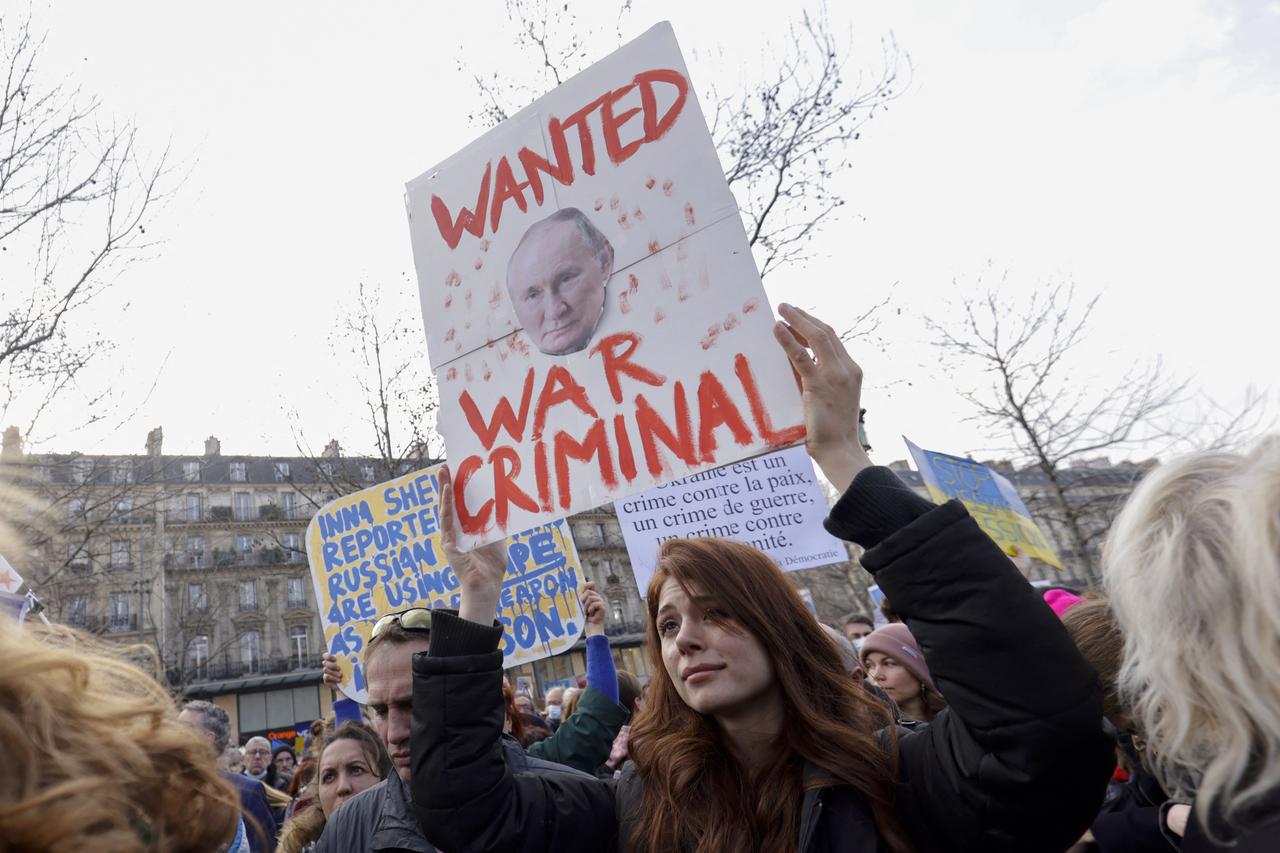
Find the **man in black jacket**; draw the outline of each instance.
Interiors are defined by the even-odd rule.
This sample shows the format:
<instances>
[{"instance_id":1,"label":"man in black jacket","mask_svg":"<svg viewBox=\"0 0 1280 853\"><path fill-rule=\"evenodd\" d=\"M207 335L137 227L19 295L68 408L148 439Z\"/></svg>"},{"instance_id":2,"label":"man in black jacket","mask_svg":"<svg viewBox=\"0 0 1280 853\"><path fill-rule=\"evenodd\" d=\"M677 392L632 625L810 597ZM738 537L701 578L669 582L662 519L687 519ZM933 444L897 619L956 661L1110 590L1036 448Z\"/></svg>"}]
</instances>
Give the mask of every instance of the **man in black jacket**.
<instances>
[{"instance_id":1,"label":"man in black jacket","mask_svg":"<svg viewBox=\"0 0 1280 853\"><path fill-rule=\"evenodd\" d=\"M412 656L427 651L430 633L426 628L407 628L393 617L366 648L365 662L369 704L377 729L392 760L394 774L350 799L331 815L312 853L336 853L403 850L432 853L437 849L423 836L416 823L410 789L410 736L413 717L412 698ZM504 756L508 769L519 774L589 777L565 766L529 757L512 738L504 739ZM336 683L341 682L341 672L333 672L337 661L326 659L326 674Z\"/></svg>"}]
</instances>

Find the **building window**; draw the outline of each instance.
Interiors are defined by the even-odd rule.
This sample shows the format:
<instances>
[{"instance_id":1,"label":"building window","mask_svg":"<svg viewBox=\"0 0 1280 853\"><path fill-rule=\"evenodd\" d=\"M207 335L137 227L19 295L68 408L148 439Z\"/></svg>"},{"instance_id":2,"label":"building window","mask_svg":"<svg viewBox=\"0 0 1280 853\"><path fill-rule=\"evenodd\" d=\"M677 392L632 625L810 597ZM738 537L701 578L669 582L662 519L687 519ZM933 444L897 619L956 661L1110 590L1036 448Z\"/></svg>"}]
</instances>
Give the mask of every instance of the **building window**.
<instances>
[{"instance_id":1,"label":"building window","mask_svg":"<svg viewBox=\"0 0 1280 853\"><path fill-rule=\"evenodd\" d=\"M236 548L241 562L247 564L251 562L253 554L254 540L252 536L248 535L238 535L236 538Z\"/></svg>"},{"instance_id":2,"label":"building window","mask_svg":"<svg viewBox=\"0 0 1280 853\"><path fill-rule=\"evenodd\" d=\"M187 494L185 497L185 520L189 522L198 522L202 520L202 496L198 494Z\"/></svg>"},{"instance_id":3,"label":"building window","mask_svg":"<svg viewBox=\"0 0 1280 853\"><path fill-rule=\"evenodd\" d=\"M306 605L305 580L301 578L289 578L287 582L287 606L291 609L304 609Z\"/></svg>"},{"instance_id":4,"label":"building window","mask_svg":"<svg viewBox=\"0 0 1280 853\"><path fill-rule=\"evenodd\" d=\"M596 526L597 539L602 545L606 540L606 532L605 525L597 522Z\"/></svg>"},{"instance_id":5,"label":"building window","mask_svg":"<svg viewBox=\"0 0 1280 853\"><path fill-rule=\"evenodd\" d=\"M85 484L91 479L93 467L92 460L82 457L78 457L72 463L72 479L75 484Z\"/></svg>"},{"instance_id":6,"label":"building window","mask_svg":"<svg viewBox=\"0 0 1280 853\"><path fill-rule=\"evenodd\" d=\"M252 494L249 492L234 492L232 496L233 514L234 519L240 521L252 520Z\"/></svg>"},{"instance_id":7,"label":"building window","mask_svg":"<svg viewBox=\"0 0 1280 853\"><path fill-rule=\"evenodd\" d=\"M116 484L127 484L134 482L134 473L132 463L128 460L117 460L112 467L112 482Z\"/></svg>"},{"instance_id":8,"label":"building window","mask_svg":"<svg viewBox=\"0 0 1280 853\"><path fill-rule=\"evenodd\" d=\"M278 462L274 464L274 474L276 482L288 482L291 476L290 464L286 462Z\"/></svg>"},{"instance_id":9,"label":"building window","mask_svg":"<svg viewBox=\"0 0 1280 853\"><path fill-rule=\"evenodd\" d=\"M241 580L241 612L248 612L257 610L257 580Z\"/></svg>"},{"instance_id":10,"label":"building window","mask_svg":"<svg viewBox=\"0 0 1280 853\"><path fill-rule=\"evenodd\" d=\"M38 482L47 482L50 478L50 469L46 466L38 465L32 467L32 479Z\"/></svg>"},{"instance_id":11,"label":"building window","mask_svg":"<svg viewBox=\"0 0 1280 853\"><path fill-rule=\"evenodd\" d=\"M299 534L295 533L283 534L282 540L282 544L286 552L286 560L291 562L302 559L304 555L301 543L301 538Z\"/></svg>"},{"instance_id":12,"label":"building window","mask_svg":"<svg viewBox=\"0 0 1280 853\"><path fill-rule=\"evenodd\" d=\"M114 632L129 630L130 626L130 593L115 592L110 594L109 599L108 630Z\"/></svg>"},{"instance_id":13,"label":"building window","mask_svg":"<svg viewBox=\"0 0 1280 853\"><path fill-rule=\"evenodd\" d=\"M260 658L260 637L258 631L246 631L240 637L241 662L246 673L253 673L259 671L261 663Z\"/></svg>"},{"instance_id":14,"label":"building window","mask_svg":"<svg viewBox=\"0 0 1280 853\"><path fill-rule=\"evenodd\" d=\"M187 586L189 611L193 613L205 613L208 609L208 605L204 583L189 583Z\"/></svg>"},{"instance_id":15,"label":"building window","mask_svg":"<svg viewBox=\"0 0 1280 853\"><path fill-rule=\"evenodd\" d=\"M119 523L126 523L130 520L130 516L132 509L132 502L130 498L120 498L113 502L111 517L112 521Z\"/></svg>"},{"instance_id":16,"label":"building window","mask_svg":"<svg viewBox=\"0 0 1280 853\"><path fill-rule=\"evenodd\" d=\"M238 726L242 735L257 732L265 732L272 728L287 728L302 720L313 720L322 716L320 709L320 688L315 684L306 686L239 694L237 698Z\"/></svg>"},{"instance_id":17,"label":"building window","mask_svg":"<svg viewBox=\"0 0 1280 853\"><path fill-rule=\"evenodd\" d=\"M130 568L130 542L127 540L112 540L111 545L110 568L114 570L123 570Z\"/></svg>"},{"instance_id":18,"label":"building window","mask_svg":"<svg viewBox=\"0 0 1280 853\"><path fill-rule=\"evenodd\" d=\"M600 561L601 570L604 572L606 578L611 578L615 576L612 561L609 559L604 559Z\"/></svg>"},{"instance_id":19,"label":"building window","mask_svg":"<svg viewBox=\"0 0 1280 853\"><path fill-rule=\"evenodd\" d=\"M68 519L73 521L85 519L86 514L86 498L70 498L67 503L68 513Z\"/></svg>"},{"instance_id":20,"label":"building window","mask_svg":"<svg viewBox=\"0 0 1280 853\"><path fill-rule=\"evenodd\" d=\"M374 465L365 464L361 466L362 479L367 482L372 482L375 478Z\"/></svg>"},{"instance_id":21,"label":"building window","mask_svg":"<svg viewBox=\"0 0 1280 853\"><path fill-rule=\"evenodd\" d=\"M82 627L87 624L87 617L88 597L84 595L74 595L68 597L65 602L63 618L66 623L70 625Z\"/></svg>"},{"instance_id":22,"label":"building window","mask_svg":"<svg viewBox=\"0 0 1280 853\"><path fill-rule=\"evenodd\" d=\"M246 463L242 462L229 462L230 478L231 482L246 482Z\"/></svg>"},{"instance_id":23,"label":"building window","mask_svg":"<svg viewBox=\"0 0 1280 853\"><path fill-rule=\"evenodd\" d=\"M620 625L625 621L624 614L623 604L621 600L614 599L610 601L612 619L614 623Z\"/></svg>"},{"instance_id":24,"label":"building window","mask_svg":"<svg viewBox=\"0 0 1280 853\"><path fill-rule=\"evenodd\" d=\"M289 628L289 634L292 658L291 662L295 668L304 668L308 665L309 647L308 629L304 626L294 626Z\"/></svg>"},{"instance_id":25,"label":"building window","mask_svg":"<svg viewBox=\"0 0 1280 853\"><path fill-rule=\"evenodd\" d=\"M182 468L183 480L186 482L200 482L200 476L201 466L199 462L195 461L187 461L182 463Z\"/></svg>"},{"instance_id":26,"label":"building window","mask_svg":"<svg viewBox=\"0 0 1280 853\"><path fill-rule=\"evenodd\" d=\"M73 542L68 544L68 549L67 564L72 571L84 571L89 568L90 558L86 545L82 542Z\"/></svg>"},{"instance_id":27,"label":"building window","mask_svg":"<svg viewBox=\"0 0 1280 853\"><path fill-rule=\"evenodd\" d=\"M279 497L280 505L285 519L294 519L296 516L296 503L295 505L296 495L292 492L280 492Z\"/></svg>"},{"instance_id":28,"label":"building window","mask_svg":"<svg viewBox=\"0 0 1280 853\"><path fill-rule=\"evenodd\" d=\"M189 563L192 568L204 568L208 565L205 560L205 542L203 538L199 537L192 537L187 540L187 546Z\"/></svg>"},{"instance_id":29,"label":"building window","mask_svg":"<svg viewBox=\"0 0 1280 853\"><path fill-rule=\"evenodd\" d=\"M194 637L190 642L188 648L188 655L194 677L203 678L208 676L209 648L209 636L201 634Z\"/></svg>"}]
</instances>

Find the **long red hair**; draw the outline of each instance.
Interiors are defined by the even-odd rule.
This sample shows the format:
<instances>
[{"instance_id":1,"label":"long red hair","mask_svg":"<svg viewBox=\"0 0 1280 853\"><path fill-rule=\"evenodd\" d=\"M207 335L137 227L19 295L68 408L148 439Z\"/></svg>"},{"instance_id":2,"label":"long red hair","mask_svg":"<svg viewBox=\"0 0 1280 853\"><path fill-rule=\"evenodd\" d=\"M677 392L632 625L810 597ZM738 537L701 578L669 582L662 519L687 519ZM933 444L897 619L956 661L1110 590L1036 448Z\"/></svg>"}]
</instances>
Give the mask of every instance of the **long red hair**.
<instances>
[{"instance_id":1,"label":"long red hair","mask_svg":"<svg viewBox=\"0 0 1280 853\"><path fill-rule=\"evenodd\" d=\"M506 718L510 725L510 733L524 748L526 736L525 725L522 717L514 703L515 693L504 677L502 685Z\"/></svg>"},{"instance_id":2,"label":"long red hair","mask_svg":"<svg viewBox=\"0 0 1280 853\"><path fill-rule=\"evenodd\" d=\"M704 538L664 542L647 595L646 648L654 675L645 710L638 715L631 730L630 754L644 782L642 803L628 831L632 853L693 849L701 853L740 853L744 851L794 851L797 846L807 764L819 769L807 786L849 785L866 800L881 836L895 852L912 849L894 803L898 761L896 731L884 707L856 686L842 666L836 647L774 562L755 548L729 540ZM672 578L691 595L708 595L726 615L728 630L745 630L761 643L772 663L785 711L782 731L769 764L752 775L734 758L714 718L694 711L683 702L666 672L655 622L661 589ZM874 733L883 727L890 731L888 750Z\"/></svg>"}]
</instances>

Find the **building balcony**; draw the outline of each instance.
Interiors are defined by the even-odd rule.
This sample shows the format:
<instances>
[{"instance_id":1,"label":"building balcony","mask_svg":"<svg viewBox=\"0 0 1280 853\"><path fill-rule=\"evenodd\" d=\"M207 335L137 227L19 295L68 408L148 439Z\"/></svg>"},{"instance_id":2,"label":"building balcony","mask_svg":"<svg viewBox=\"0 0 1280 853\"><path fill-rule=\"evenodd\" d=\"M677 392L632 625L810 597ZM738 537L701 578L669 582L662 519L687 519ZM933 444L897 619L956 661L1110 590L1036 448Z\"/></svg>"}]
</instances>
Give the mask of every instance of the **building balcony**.
<instances>
[{"instance_id":1,"label":"building balcony","mask_svg":"<svg viewBox=\"0 0 1280 853\"><path fill-rule=\"evenodd\" d=\"M110 634L138 631L138 614L128 614L126 615L112 615L101 617L96 617L87 621L86 627L93 631Z\"/></svg>"},{"instance_id":2,"label":"building balcony","mask_svg":"<svg viewBox=\"0 0 1280 853\"><path fill-rule=\"evenodd\" d=\"M641 634L645 633L645 624L639 621L627 620L616 621L612 620L608 620L605 625L605 635L611 638L619 636Z\"/></svg>"},{"instance_id":3,"label":"building balcony","mask_svg":"<svg viewBox=\"0 0 1280 853\"><path fill-rule=\"evenodd\" d=\"M188 684L211 681L220 681L262 675L276 675L299 671L318 670L322 667L321 655L318 653L299 657L295 654L287 657L260 658L250 663L239 660L214 663L190 664L185 672L177 667L169 667L166 674L171 684L176 685L184 681Z\"/></svg>"}]
</instances>

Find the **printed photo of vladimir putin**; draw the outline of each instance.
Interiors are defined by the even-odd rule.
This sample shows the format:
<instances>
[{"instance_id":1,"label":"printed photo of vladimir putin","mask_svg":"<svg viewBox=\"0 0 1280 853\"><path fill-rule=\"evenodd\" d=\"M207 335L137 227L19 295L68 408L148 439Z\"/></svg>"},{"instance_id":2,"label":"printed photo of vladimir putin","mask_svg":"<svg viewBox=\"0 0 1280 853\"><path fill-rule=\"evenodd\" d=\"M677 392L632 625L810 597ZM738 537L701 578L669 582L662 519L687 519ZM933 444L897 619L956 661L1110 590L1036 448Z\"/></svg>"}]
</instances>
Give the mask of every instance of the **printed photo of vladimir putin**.
<instances>
[{"instance_id":1,"label":"printed photo of vladimir putin","mask_svg":"<svg viewBox=\"0 0 1280 853\"><path fill-rule=\"evenodd\" d=\"M509 261L507 271L507 290L518 321L532 342L542 352L551 355L565 355L583 350L590 343L603 314L607 284L614 264L614 249L607 239L578 208L564 208L531 226L525 233Z\"/></svg>"}]
</instances>

